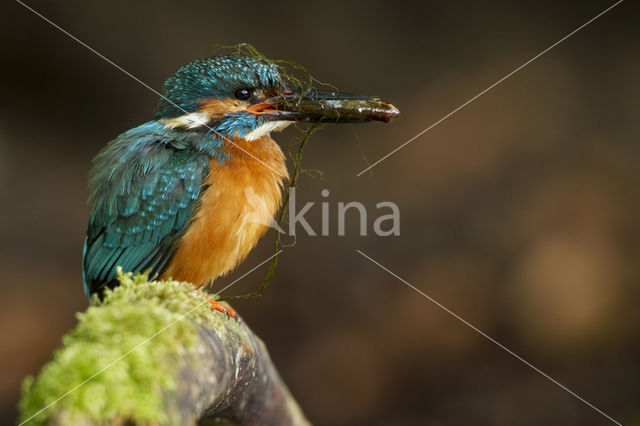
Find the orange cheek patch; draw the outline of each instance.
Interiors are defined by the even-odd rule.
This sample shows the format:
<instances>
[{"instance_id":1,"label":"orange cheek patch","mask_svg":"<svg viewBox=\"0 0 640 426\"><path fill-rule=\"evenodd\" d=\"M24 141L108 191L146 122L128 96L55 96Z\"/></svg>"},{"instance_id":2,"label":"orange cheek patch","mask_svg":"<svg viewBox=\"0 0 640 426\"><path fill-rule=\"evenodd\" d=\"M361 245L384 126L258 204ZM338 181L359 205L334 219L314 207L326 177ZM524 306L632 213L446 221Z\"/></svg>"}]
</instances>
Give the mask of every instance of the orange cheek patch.
<instances>
[{"instance_id":1,"label":"orange cheek patch","mask_svg":"<svg viewBox=\"0 0 640 426\"><path fill-rule=\"evenodd\" d=\"M226 114L241 111L246 111L250 104L249 102L226 98L228 99L219 99L205 100L201 102L200 112L204 112L211 118L216 117L220 117Z\"/></svg>"}]
</instances>

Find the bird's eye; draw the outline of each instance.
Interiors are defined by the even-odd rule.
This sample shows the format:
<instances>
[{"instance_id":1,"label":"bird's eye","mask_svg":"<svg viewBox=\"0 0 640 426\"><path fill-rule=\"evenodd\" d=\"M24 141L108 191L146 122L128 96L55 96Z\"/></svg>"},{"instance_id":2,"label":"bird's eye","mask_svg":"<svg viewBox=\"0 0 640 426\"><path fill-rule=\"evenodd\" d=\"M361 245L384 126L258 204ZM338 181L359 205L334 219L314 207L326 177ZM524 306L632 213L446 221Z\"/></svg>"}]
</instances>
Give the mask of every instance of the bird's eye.
<instances>
[{"instance_id":1,"label":"bird's eye","mask_svg":"<svg viewBox=\"0 0 640 426\"><path fill-rule=\"evenodd\" d=\"M252 93L250 89L246 88L240 88L235 91L235 97L239 100L247 100L251 97Z\"/></svg>"}]
</instances>

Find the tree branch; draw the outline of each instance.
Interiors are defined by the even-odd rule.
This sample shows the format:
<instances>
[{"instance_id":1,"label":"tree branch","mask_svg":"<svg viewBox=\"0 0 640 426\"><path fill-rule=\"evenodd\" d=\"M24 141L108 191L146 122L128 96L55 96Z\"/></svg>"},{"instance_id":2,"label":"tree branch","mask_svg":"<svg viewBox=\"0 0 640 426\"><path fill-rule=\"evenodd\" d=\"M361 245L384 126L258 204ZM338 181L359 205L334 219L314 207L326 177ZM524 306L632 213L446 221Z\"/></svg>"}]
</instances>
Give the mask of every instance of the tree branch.
<instances>
[{"instance_id":1,"label":"tree branch","mask_svg":"<svg viewBox=\"0 0 640 426\"><path fill-rule=\"evenodd\" d=\"M210 308L206 298L211 296L187 283L150 281L143 275L120 274L121 285L106 294L104 300L78 315L79 325L63 339L63 347L57 350L52 361L45 365L35 380L27 378L23 386L23 397L20 404L21 420L31 424L65 425L178 424L190 425L200 423L251 425L305 425L309 423L277 373L264 344L242 320L235 320Z\"/></svg>"}]
</instances>

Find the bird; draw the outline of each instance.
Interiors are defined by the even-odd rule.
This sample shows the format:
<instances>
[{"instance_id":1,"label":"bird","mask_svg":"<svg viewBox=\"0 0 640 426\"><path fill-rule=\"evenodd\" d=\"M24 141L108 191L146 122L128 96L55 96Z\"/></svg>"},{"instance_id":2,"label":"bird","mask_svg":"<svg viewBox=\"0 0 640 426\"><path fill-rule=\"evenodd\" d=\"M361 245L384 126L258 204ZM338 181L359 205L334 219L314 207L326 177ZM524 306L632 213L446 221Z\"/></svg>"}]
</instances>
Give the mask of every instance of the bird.
<instances>
[{"instance_id":1,"label":"bird","mask_svg":"<svg viewBox=\"0 0 640 426\"><path fill-rule=\"evenodd\" d=\"M267 230L268 224L281 205L283 188L289 177L283 152L269 134L282 130L294 122L349 123L372 121L388 122L400 115L398 109L378 98L336 92L293 87L273 61L237 53L196 60L180 68L167 79L153 119L121 134L111 141L95 156L89 175L89 202L91 209L83 251L83 277L85 293L90 299L118 286L117 268L135 273L149 272L150 276L188 282L197 287L208 285L217 278L228 273L244 260ZM211 300L213 309L235 315L233 310ZM255 210L256 200L247 201L248 192L258 199L261 209Z\"/></svg>"}]
</instances>

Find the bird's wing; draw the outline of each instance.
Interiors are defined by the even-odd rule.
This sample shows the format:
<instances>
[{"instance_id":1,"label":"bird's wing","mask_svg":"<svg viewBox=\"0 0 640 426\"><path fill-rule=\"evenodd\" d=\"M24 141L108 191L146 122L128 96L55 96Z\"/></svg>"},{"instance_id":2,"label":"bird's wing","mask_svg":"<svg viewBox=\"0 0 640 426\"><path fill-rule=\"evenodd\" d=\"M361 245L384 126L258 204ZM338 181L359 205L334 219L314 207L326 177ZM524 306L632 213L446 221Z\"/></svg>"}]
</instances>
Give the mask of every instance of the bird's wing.
<instances>
[{"instance_id":1,"label":"bird's wing","mask_svg":"<svg viewBox=\"0 0 640 426\"><path fill-rule=\"evenodd\" d=\"M208 157L195 151L189 144L174 135L164 133L152 122L125 133L112 142L96 157L90 181L91 199L94 205L89 223L83 256L83 271L85 291L89 296L95 293L101 295L105 287L117 286L116 273L117 267L121 266L125 272L142 272L151 269L151 276L162 273L170 261L175 251L175 244L186 230L197 206L197 202L202 190L202 184L208 172Z\"/></svg>"}]
</instances>

